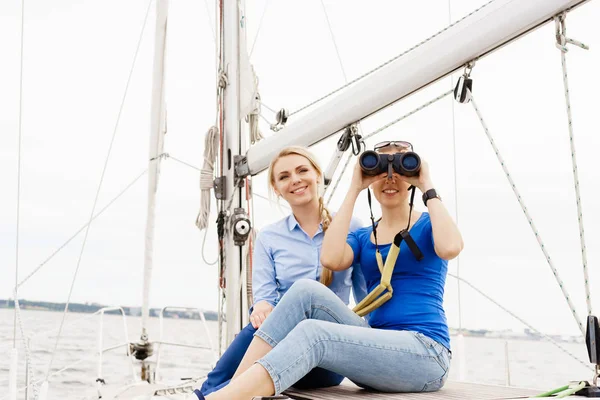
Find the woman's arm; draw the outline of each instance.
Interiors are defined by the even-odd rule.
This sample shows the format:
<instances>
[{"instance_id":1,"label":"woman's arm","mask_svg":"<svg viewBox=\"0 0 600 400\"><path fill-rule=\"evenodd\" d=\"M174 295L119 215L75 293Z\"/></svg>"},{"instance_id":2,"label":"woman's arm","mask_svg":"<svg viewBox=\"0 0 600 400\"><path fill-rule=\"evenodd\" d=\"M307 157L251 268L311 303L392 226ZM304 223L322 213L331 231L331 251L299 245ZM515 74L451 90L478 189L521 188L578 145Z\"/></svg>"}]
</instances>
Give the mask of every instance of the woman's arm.
<instances>
[{"instance_id":1,"label":"woman's arm","mask_svg":"<svg viewBox=\"0 0 600 400\"><path fill-rule=\"evenodd\" d=\"M347 269L352 263L354 258L354 254L351 247L345 242L348 235L354 207L359 191L350 189L347 194L342 204L325 233L321 250L320 261L323 266L332 270L337 271Z\"/></svg>"},{"instance_id":2,"label":"woman's arm","mask_svg":"<svg viewBox=\"0 0 600 400\"><path fill-rule=\"evenodd\" d=\"M275 267L274 261L265 247L259 234L255 242L253 252L252 287L254 303L250 320L254 328L259 328L262 323L273 309L276 301L278 297Z\"/></svg>"},{"instance_id":3,"label":"woman's arm","mask_svg":"<svg viewBox=\"0 0 600 400\"><path fill-rule=\"evenodd\" d=\"M450 260L458 256L464 246L461 234L457 226L442 201L437 198L427 200L427 206L431 221L434 244L434 250L439 257L446 260ZM429 174L429 168L427 163L422 160L422 164L419 178L405 179L410 183L416 186L423 193L434 187Z\"/></svg>"},{"instance_id":4,"label":"woman's arm","mask_svg":"<svg viewBox=\"0 0 600 400\"><path fill-rule=\"evenodd\" d=\"M381 174L371 177L363 175L358 161L355 166L351 184L342 205L336 214L325 234L322 246L320 260L323 266L332 270L337 271L347 269L352 263L354 259L354 253L351 247L347 244L346 240L348 235L355 203L357 198L361 191L368 187L371 183L384 178L387 174Z\"/></svg>"},{"instance_id":5,"label":"woman's arm","mask_svg":"<svg viewBox=\"0 0 600 400\"><path fill-rule=\"evenodd\" d=\"M435 253L441 258L447 260L451 260L458 256L464 246L461 234L457 226L444 205L439 199L435 198L427 201L427 206L432 226Z\"/></svg>"}]
</instances>

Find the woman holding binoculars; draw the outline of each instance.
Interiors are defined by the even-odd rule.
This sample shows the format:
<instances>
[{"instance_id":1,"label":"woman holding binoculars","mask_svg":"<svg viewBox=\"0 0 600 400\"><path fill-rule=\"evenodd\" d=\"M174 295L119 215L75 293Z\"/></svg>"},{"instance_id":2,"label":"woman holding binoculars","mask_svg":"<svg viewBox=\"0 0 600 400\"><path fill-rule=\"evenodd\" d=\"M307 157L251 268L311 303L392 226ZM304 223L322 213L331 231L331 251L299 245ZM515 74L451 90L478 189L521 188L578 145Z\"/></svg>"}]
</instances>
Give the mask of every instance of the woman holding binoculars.
<instances>
[{"instance_id":1,"label":"woman holding binoculars","mask_svg":"<svg viewBox=\"0 0 600 400\"><path fill-rule=\"evenodd\" d=\"M354 261L360 262L370 294L353 312L334 294L320 283L309 280L299 280L294 284L258 330L230 385L206 397L211 400L222 399L250 399L254 396L278 394L290 387L315 367L320 367L345 376L361 387L387 392L415 392L440 390L448 375L451 357L449 334L443 306L443 296L448 260L456 257L464 247L461 235L433 186L427 163L419 159L418 175L406 176L395 161L397 155L412 152L412 144L402 141L382 142L374 148L382 165L374 176L371 171L364 171L364 159L356 165L350 187L343 203L325 235L321 252L321 265L335 271L340 271L350 267ZM382 209L381 219L371 227L363 228L349 234L350 223L357 196L369 185ZM411 185L421 190L428 212L416 212L409 203ZM369 322L358 316L370 311Z\"/></svg>"}]
</instances>

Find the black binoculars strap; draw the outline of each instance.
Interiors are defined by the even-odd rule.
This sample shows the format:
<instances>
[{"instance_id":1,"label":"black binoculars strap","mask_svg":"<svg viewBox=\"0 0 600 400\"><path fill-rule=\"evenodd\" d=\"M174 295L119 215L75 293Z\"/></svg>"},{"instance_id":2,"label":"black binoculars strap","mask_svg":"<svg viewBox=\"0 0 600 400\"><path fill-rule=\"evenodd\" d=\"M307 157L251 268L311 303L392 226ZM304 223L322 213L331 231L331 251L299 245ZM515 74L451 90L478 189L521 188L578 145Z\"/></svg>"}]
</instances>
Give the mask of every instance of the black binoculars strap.
<instances>
[{"instance_id":1,"label":"black binoculars strap","mask_svg":"<svg viewBox=\"0 0 600 400\"><path fill-rule=\"evenodd\" d=\"M415 194L415 187L411 185L411 186L407 189L411 191L411 195L409 205L409 212L407 228L399 232L404 240L406 241L407 245L417 260L421 261L424 257L418 246L414 240L410 235L409 231ZM371 193L369 188L367 188L367 195L371 221L372 223L373 235L375 243L376 249L376 253L379 254L378 260L378 264L382 264L380 260L381 258L378 243L376 229L377 228L372 211L372 202ZM383 265L378 265L381 272L383 269Z\"/></svg>"}]
</instances>

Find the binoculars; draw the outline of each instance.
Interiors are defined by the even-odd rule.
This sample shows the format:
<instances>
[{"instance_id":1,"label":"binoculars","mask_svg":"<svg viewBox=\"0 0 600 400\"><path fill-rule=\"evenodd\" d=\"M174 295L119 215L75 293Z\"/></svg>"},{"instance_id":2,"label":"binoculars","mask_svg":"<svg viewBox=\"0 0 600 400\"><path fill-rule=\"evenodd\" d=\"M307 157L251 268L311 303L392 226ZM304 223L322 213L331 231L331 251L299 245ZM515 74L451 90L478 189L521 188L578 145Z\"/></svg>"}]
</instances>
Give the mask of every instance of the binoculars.
<instances>
[{"instance_id":1,"label":"binoculars","mask_svg":"<svg viewBox=\"0 0 600 400\"><path fill-rule=\"evenodd\" d=\"M401 153L389 154L384 154L369 150L363 152L360 156L359 161L361 169L365 175L372 176L387 172L390 179L393 172L409 177L418 176L420 171L421 163L420 157L414 152L410 151Z\"/></svg>"}]
</instances>

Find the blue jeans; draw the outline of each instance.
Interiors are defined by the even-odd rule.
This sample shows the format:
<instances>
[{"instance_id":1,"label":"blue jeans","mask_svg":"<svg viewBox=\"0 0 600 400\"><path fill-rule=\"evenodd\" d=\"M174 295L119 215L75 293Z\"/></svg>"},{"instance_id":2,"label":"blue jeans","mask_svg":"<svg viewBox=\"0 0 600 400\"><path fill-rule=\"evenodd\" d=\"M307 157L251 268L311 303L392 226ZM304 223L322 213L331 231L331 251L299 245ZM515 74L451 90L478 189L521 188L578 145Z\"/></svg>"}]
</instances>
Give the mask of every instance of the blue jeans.
<instances>
[{"instance_id":1,"label":"blue jeans","mask_svg":"<svg viewBox=\"0 0 600 400\"><path fill-rule=\"evenodd\" d=\"M277 394L287 389L315 367L321 367L347 377L359 386L385 392L415 392L439 390L444 384L448 375L450 363L450 353L444 346L418 332L389 330L371 328L364 319L355 314L334 294L326 286L311 280L296 281L255 334L274 348L269 353L257 362L265 368L271 377Z\"/></svg>"},{"instance_id":2,"label":"blue jeans","mask_svg":"<svg viewBox=\"0 0 600 400\"><path fill-rule=\"evenodd\" d=\"M256 331L252 324L248 324L236 337L219 360L212 371L208 374L206 379L200 388L200 392L205 396L227 385L233 376L250 344ZM299 389L319 388L339 385L344 377L327 370L319 368L315 368L293 385L295 387Z\"/></svg>"}]
</instances>

